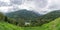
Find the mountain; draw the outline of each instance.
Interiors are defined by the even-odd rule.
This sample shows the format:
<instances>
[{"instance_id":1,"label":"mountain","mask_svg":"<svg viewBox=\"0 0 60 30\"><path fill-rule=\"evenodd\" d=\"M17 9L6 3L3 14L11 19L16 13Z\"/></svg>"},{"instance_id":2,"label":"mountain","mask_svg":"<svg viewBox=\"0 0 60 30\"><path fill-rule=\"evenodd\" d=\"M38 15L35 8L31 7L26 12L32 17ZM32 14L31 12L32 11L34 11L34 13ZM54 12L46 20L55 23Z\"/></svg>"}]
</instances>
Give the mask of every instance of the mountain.
<instances>
[{"instance_id":1,"label":"mountain","mask_svg":"<svg viewBox=\"0 0 60 30\"><path fill-rule=\"evenodd\" d=\"M57 10L57 11L53 11L49 13L44 15L44 16L42 16L40 18L39 17L37 21L41 26L36 26L36 27L26 27L24 28L25 30L60 30L60 10ZM43 23L43 25L41 25ZM33 25L35 25L34 23ZM42 22L41 21L42 21ZM44 22L43 22L44 21ZM40 23L39 22L40 22ZM48 22L48 23L47 23ZM41 24L40 23L41 23Z\"/></svg>"},{"instance_id":2,"label":"mountain","mask_svg":"<svg viewBox=\"0 0 60 30\"><path fill-rule=\"evenodd\" d=\"M31 24L31 26L40 26L44 24L48 23L59 17L60 17L60 10L53 11L48 13L44 15L41 15L32 11L28 11L25 9L21 10L14 12L8 13L5 15L11 18L13 18L19 21L21 21L21 19L25 19L22 21L26 22L30 22Z\"/></svg>"},{"instance_id":3,"label":"mountain","mask_svg":"<svg viewBox=\"0 0 60 30\"><path fill-rule=\"evenodd\" d=\"M53 11L44 15L45 16L42 16L40 20L53 20L59 17L60 17L60 10L55 10L57 11Z\"/></svg>"},{"instance_id":4,"label":"mountain","mask_svg":"<svg viewBox=\"0 0 60 30\"><path fill-rule=\"evenodd\" d=\"M60 17L60 10L55 10L57 11L53 11L46 14L37 18L36 18L35 22L36 20L37 24L42 25L46 23L48 23L59 17ZM33 22L32 21L32 23L33 23Z\"/></svg>"},{"instance_id":5,"label":"mountain","mask_svg":"<svg viewBox=\"0 0 60 30\"><path fill-rule=\"evenodd\" d=\"M11 18L18 19L20 18L26 20L30 20L38 17L41 16L41 15L35 12L26 10L27 9L23 9L21 10L9 13L8 13L5 15Z\"/></svg>"}]
</instances>

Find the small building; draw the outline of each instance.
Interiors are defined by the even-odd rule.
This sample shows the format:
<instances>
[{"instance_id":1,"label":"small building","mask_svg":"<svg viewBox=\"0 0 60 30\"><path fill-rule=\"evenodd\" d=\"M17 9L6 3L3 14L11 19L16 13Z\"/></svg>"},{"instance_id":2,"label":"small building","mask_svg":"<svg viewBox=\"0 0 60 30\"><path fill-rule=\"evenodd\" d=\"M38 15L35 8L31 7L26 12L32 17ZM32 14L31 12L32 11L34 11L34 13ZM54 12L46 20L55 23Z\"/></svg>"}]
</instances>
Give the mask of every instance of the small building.
<instances>
[{"instance_id":1,"label":"small building","mask_svg":"<svg viewBox=\"0 0 60 30\"><path fill-rule=\"evenodd\" d=\"M25 25L30 25L30 22L25 22Z\"/></svg>"}]
</instances>

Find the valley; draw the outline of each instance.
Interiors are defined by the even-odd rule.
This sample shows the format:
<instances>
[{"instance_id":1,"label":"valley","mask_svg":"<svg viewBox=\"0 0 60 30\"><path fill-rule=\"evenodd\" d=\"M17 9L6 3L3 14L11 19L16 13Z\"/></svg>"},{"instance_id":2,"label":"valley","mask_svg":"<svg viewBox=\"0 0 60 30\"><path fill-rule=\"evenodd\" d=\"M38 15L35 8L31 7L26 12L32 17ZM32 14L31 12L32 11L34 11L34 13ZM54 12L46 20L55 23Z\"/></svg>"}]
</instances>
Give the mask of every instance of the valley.
<instances>
[{"instance_id":1,"label":"valley","mask_svg":"<svg viewBox=\"0 0 60 30\"><path fill-rule=\"evenodd\" d=\"M9 13L5 15L2 13L0 13L0 30L60 30L60 23L59 25L60 21L60 10L56 11L53 11L48 13L44 15L40 15L30 11L22 10L23 11L18 11Z\"/></svg>"}]
</instances>

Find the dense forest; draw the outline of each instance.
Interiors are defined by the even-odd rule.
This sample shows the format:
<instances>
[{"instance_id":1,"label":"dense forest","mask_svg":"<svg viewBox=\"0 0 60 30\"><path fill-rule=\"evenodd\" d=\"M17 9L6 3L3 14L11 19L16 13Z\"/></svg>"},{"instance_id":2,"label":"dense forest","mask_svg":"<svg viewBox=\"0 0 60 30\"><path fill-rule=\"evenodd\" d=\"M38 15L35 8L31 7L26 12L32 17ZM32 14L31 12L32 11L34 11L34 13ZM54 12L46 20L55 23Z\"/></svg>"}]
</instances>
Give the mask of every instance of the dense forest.
<instances>
[{"instance_id":1,"label":"dense forest","mask_svg":"<svg viewBox=\"0 0 60 30\"><path fill-rule=\"evenodd\" d=\"M34 14L34 13L29 13L29 12L27 13L26 11L21 11L25 13L26 12L26 15L22 13L22 14L20 13L17 14L18 11L17 12L13 12L6 15L4 15L4 14L0 13L0 19L1 21L4 21L9 23L17 25L17 26L40 26L46 23L48 23L59 17L60 17L60 11L59 10L58 11L52 11L53 12L47 13L48 14L42 15L40 16L38 15L38 16L36 16L37 14ZM25 22L30 23L30 24L25 25ZM29 17L29 14L31 15L32 18ZM27 16L24 18L24 15ZM35 16L37 17L35 18ZM23 17L22 19L21 17ZM35 15L35 16L32 15ZM19 11L20 12L20 11ZM19 15L19 16L18 15ZM32 16L33 16L33 17ZM28 17L28 18L27 18Z\"/></svg>"}]
</instances>

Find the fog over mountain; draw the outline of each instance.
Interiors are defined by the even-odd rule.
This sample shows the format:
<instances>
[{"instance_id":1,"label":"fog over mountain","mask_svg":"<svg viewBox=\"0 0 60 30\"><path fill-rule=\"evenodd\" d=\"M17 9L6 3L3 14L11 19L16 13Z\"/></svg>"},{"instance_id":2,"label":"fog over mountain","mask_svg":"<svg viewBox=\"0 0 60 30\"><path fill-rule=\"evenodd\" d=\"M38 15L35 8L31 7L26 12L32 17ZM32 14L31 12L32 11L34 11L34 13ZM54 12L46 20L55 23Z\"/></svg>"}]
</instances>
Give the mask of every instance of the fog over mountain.
<instances>
[{"instance_id":1,"label":"fog over mountain","mask_svg":"<svg viewBox=\"0 0 60 30\"><path fill-rule=\"evenodd\" d=\"M60 0L0 0L0 11L4 13L11 12L12 11L16 11L20 9L26 9L30 11L34 11L39 13L44 14L54 10L59 10L60 8Z\"/></svg>"}]
</instances>

